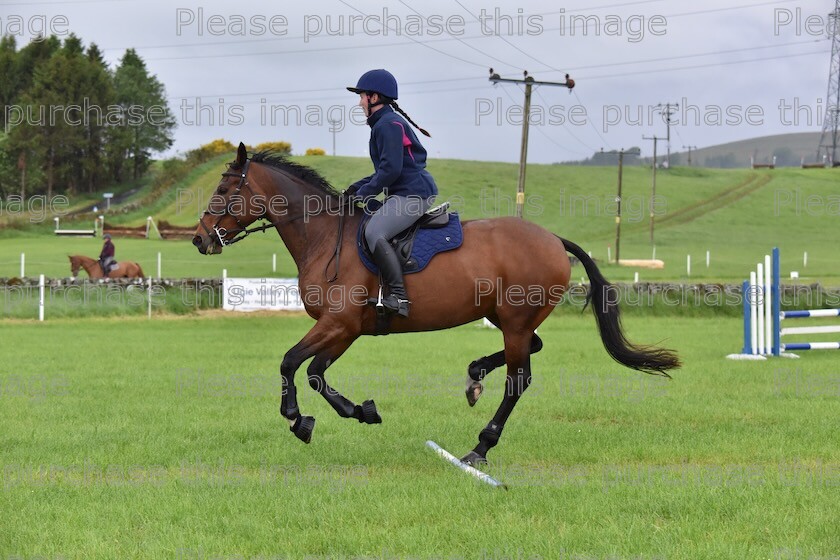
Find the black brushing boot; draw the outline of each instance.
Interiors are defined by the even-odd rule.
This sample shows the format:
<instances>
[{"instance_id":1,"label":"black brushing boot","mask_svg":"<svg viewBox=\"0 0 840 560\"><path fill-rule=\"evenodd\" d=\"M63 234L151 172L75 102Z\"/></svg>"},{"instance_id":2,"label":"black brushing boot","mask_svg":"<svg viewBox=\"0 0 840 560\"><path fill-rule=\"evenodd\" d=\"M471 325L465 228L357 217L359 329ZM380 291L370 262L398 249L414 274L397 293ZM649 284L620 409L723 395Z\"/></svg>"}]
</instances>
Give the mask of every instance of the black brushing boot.
<instances>
[{"instance_id":1,"label":"black brushing boot","mask_svg":"<svg viewBox=\"0 0 840 560\"><path fill-rule=\"evenodd\" d=\"M373 253L373 257L380 271L383 282L387 288L387 293L382 300L382 304L390 313L397 313L403 317L408 317L410 304L405 289L402 270L397 255L387 240L381 239L376 242Z\"/></svg>"}]
</instances>

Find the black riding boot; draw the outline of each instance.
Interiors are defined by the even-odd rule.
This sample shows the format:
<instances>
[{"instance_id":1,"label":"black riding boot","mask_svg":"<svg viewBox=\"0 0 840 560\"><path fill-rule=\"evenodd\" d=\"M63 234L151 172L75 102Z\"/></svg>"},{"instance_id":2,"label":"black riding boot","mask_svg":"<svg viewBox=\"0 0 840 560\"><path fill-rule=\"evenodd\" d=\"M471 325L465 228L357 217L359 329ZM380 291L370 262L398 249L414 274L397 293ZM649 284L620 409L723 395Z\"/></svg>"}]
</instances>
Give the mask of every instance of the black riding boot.
<instances>
[{"instance_id":1,"label":"black riding boot","mask_svg":"<svg viewBox=\"0 0 840 560\"><path fill-rule=\"evenodd\" d=\"M380 271L387 293L382 300L382 304L389 312L396 313L404 317L408 317L410 304L405 289L402 270L397 255L388 241L380 238L376 243L373 253L373 257Z\"/></svg>"}]
</instances>

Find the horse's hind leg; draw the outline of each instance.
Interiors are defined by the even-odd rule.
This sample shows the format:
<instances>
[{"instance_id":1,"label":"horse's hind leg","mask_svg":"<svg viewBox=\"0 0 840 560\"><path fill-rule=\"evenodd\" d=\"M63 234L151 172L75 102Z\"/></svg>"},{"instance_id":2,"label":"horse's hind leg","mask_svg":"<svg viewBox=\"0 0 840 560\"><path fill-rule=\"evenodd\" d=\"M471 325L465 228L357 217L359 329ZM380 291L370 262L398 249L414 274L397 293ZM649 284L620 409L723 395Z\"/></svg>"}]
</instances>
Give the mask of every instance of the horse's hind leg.
<instances>
[{"instance_id":1,"label":"horse's hind leg","mask_svg":"<svg viewBox=\"0 0 840 560\"><path fill-rule=\"evenodd\" d=\"M497 444L505 424L523 392L527 389L531 381L530 361L532 332L526 331L522 333L505 333L505 357L508 368L505 392L501 404L490 423L480 432L478 445L468 454L462 458L463 462L474 465L486 462L486 453Z\"/></svg>"},{"instance_id":2,"label":"horse's hind leg","mask_svg":"<svg viewBox=\"0 0 840 560\"><path fill-rule=\"evenodd\" d=\"M340 355L350 346L350 341L343 341L342 343L316 355L307 369L309 385L320 394L342 418L354 418L363 423L376 424L383 422L377 411L373 400L366 400L360 405L356 405L326 383L324 371L337 360Z\"/></svg>"},{"instance_id":3,"label":"horse's hind leg","mask_svg":"<svg viewBox=\"0 0 840 560\"><path fill-rule=\"evenodd\" d=\"M479 358L471 363L468 367L465 392L468 403L472 408L483 393L483 387L482 380L491 372L495 369L505 364L505 351L503 350L490 355ZM543 345L542 341L538 335L534 333L531 341L530 350L530 354L534 354L538 352L542 349ZM498 328L501 328L499 319L495 316L487 316L488 320Z\"/></svg>"}]
</instances>

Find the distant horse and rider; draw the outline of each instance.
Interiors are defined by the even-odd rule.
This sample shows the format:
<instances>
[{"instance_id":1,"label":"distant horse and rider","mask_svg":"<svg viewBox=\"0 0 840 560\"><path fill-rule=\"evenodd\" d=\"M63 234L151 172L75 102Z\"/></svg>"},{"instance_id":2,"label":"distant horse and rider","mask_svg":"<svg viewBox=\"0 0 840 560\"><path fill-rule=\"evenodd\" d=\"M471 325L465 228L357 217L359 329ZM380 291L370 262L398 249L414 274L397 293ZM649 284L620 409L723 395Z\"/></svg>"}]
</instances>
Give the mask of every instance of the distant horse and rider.
<instances>
[{"instance_id":1,"label":"distant horse and rider","mask_svg":"<svg viewBox=\"0 0 840 560\"><path fill-rule=\"evenodd\" d=\"M131 261L116 262L115 257L115 248L110 234L106 233L103 237L104 243L98 260L81 255L67 256L70 260L72 277L76 278L81 267L83 268L91 279L101 279L106 278L110 279L125 278L144 278L144 274L139 264Z\"/></svg>"},{"instance_id":2,"label":"distant horse and rider","mask_svg":"<svg viewBox=\"0 0 840 560\"><path fill-rule=\"evenodd\" d=\"M571 272L570 253L583 265L591 284L589 298L605 349L614 360L632 369L668 377L667 371L681 365L674 352L650 346L637 346L627 340L620 323L617 293L584 249L529 221L508 217L462 221L457 233L463 240L458 248L437 254L423 269L405 276L405 290L411 298L411 315L384 312L381 304L388 282L365 265L363 259L364 232L360 228L366 216L355 198L343 196L313 170L264 151L250 157L241 143L236 158L223 175L198 225L193 242L201 254L221 254L223 247L242 240L252 232L275 228L298 267L300 291L307 313L317 321L310 331L284 355L280 368L283 384L280 412L288 421L293 435L309 444L316 419L301 414L296 396L295 373L307 359L313 358L307 369L308 383L343 417L371 424L382 422L372 399L356 405L327 384L324 374L361 335L431 331L451 328L485 318L501 329L505 349L473 361L467 368L467 400L472 406L483 391L482 380L497 367L507 366L506 390L496 414L478 436L478 445L461 460L473 464L485 462L488 451L498 443L504 426L520 397L531 382L531 355L541 350L544 343L534 331L549 316L569 286ZM345 287L345 304L338 309L324 296L336 287ZM523 290L542 297L513 297ZM267 225L248 227L261 218Z\"/></svg>"},{"instance_id":3,"label":"distant horse and rider","mask_svg":"<svg viewBox=\"0 0 840 560\"><path fill-rule=\"evenodd\" d=\"M82 255L73 255L68 257L70 261L72 277L75 278L78 276L80 269L84 269L90 279L102 279L106 278L99 260ZM127 278L146 278L141 266L137 263L132 261L121 261L116 263L116 268L111 269L106 277L110 279Z\"/></svg>"}]
</instances>

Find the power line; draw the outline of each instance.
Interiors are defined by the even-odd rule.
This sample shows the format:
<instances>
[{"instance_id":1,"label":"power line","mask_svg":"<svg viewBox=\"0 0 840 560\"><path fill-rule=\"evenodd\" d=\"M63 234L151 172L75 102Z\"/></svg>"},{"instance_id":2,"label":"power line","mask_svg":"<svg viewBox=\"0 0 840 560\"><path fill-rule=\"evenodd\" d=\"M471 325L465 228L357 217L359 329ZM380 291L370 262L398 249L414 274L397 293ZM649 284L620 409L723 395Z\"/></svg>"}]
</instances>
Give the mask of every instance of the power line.
<instances>
[{"instance_id":1,"label":"power line","mask_svg":"<svg viewBox=\"0 0 840 560\"><path fill-rule=\"evenodd\" d=\"M507 44L526 56L532 60L548 68L557 70L549 65L541 61L518 47L512 43L506 38L500 34L492 34L495 36L503 40ZM480 19L461 3L460 0L454 0L458 5L480 23L481 23Z\"/></svg>"},{"instance_id":2,"label":"power line","mask_svg":"<svg viewBox=\"0 0 840 560\"><path fill-rule=\"evenodd\" d=\"M828 51L823 50L810 52L734 61L712 63L708 64L647 70L639 70L631 72L589 76L583 76L587 81L628 76L637 76L665 72L674 72L693 69L714 67L782 59L814 55L823 55ZM272 95L334 91L334 87L329 88L323 88L296 90L276 90L261 92L217 94L196 94L173 96L168 98L201 97L226 97ZM468 77L436 80L419 82L408 82L405 84L445 83L478 80L478 77ZM466 91L474 88L435 89L436 92L457 91ZM574 95L578 93L573 90ZM426 93L422 91L418 94Z\"/></svg>"},{"instance_id":3,"label":"power line","mask_svg":"<svg viewBox=\"0 0 840 560\"><path fill-rule=\"evenodd\" d=\"M430 46L422 41L416 40L407 35L414 43L418 44L445 56L455 59L470 65L481 67L486 66L486 64L482 64L470 61ZM362 15L367 17L368 15L354 7L344 0L337 0L351 9ZM387 25L383 26L380 22L380 25L386 29L391 29Z\"/></svg>"},{"instance_id":4,"label":"power line","mask_svg":"<svg viewBox=\"0 0 840 560\"><path fill-rule=\"evenodd\" d=\"M573 133L570 129L566 127L565 123L561 124L561 125L568 134L573 137L576 141L584 146L593 152L598 151L584 142ZM550 106L549 102L545 99L539 91L539 87L535 91L538 96L542 99L546 106Z\"/></svg>"},{"instance_id":5,"label":"power line","mask_svg":"<svg viewBox=\"0 0 840 560\"><path fill-rule=\"evenodd\" d=\"M560 143L545 133L540 127L536 128L535 129L554 145L567 151L580 156L587 156L583 153L568 147ZM501 88L515 106L517 102L506 88ZM520 87L520 91L524 92Z\"/></svg>"},{"instance_id":6,"label":"power line","mask_svg":"<svg viewBox=\"0 0 840 560\"><path fill-rule=\"evenodd\" d=\"M606 145L611 149L613 149L609 143L601 134L595 126L591 119L587 119L587 120L601 140ZM581 105L585 107L586 106L580 99L576 91L572 90L576 98Z\"/></svg>"},{"instance_id":7,"label":"power line","mask_svg":"<svg viewBox=\"0 0 840 560\"><path fill-rule=\"evenodd\" d=\"M772 60L776 60L821 54L825 54L825 50L816 51L786 55L775 56L736 61L720 62L700 65L676 67L650 70L644 70L622 73L593 76L585 76L581 77L588 81L600 79L630 76L634 76L665 72L675 72L685 70L742 64Z\"/></svg>"},{"instance_id":8,"label":"power line","mask_svg":"<svg viewBox=\"0 0 840 560\"><path fill-rule=\"evenodd\" d=\"M821 42L826 39L815 39L813 40L797 41L788 43L772 45L765 45L759 46L708 52L657 58L632 61L627 61L577 67L570 67L569 71L618 66L622 66L686 59L737 53L750 51L809 44Z\"/></svg>"},{"instance_id":9,"label":"power line","mask_svg":"<svg viewBox=\"0 0 840 560\"><path fill-rule=\"evenodd\" d=\"M505 62L486 53L470 45L460 38L455 38L458 42L471 49L474 50L480 54L506 66L513 67L517 67L509 63ZM399 0L400 3L420 17L425 21L428 19L419 12L409 5L403 0ZM460 4L458 0L455 1Z\"/></svg>"},{"instance_id":10,"label":"power line","mask_svg":"<svg viewBox=\"0 0 840 560\"><path fill-rule=\"evenodd\" d=\"M425 45L431 43L459 41L468 46L463 39L486 39L496 36L502 39L506 38L496 34L490 35L483 34L460 38L454 37L429 39L422 41L415 39L384 44L333 47L288 51L252 52L245 53L166 57L149 58L145 60L171 60L201 58L215 58L228 56L295 54L306 52L320 52L339 51L351 48L371 48L390 47L417 44ZM240 44L251 44L306 39L302 36L287 37L283 36L269 39L263 39L217 42L181 43L165 45L153 45L122 47L103 47L102 51L121 50L132 48L136 50L153 49L164 49L168 48L179 49L190 47L199 47L203 48L218 46L222 47ZM766 5L779 3L781 2L769 2L767 3L682 13L664 17L677 17ZM735 49L727 51L719 51L707 54L723 54L763 48L781 47L798 43L789 43L764 47L751 47L743 49ZM540 61L529 54L520 50L525 55L541 64L551 71L561 72L565 71ZM614 6L621 6L648 3L646 2L633 2ZM556 31L562 28L549 28L544 31ZM546 14L535 14L538 15L550 15L562 12L551 12ZM617 65L635 63L633 62L615 63ZM685 57L704 56L702 55L685 55ZM652 61L667 60L668 58L662 59L652 59ZM480 23L478 22L464 22L468 24ZM437 52L448 55L436 49L432 49ZM463 61L474 65L478 64L468 61ZM673 60L681 57L668 57ZM570 12L582 10L569 10L565 13ZM508 42L512 46L518 50L519 48ZM96 2L106 0L90 0ZM657 2L662 0L648 0ZM122 1L134 1L132 0L118 0ZM363 13L351 7L359 13ZM811 41L801 41L805 43Z\"/></svg>"}]
</instances>

